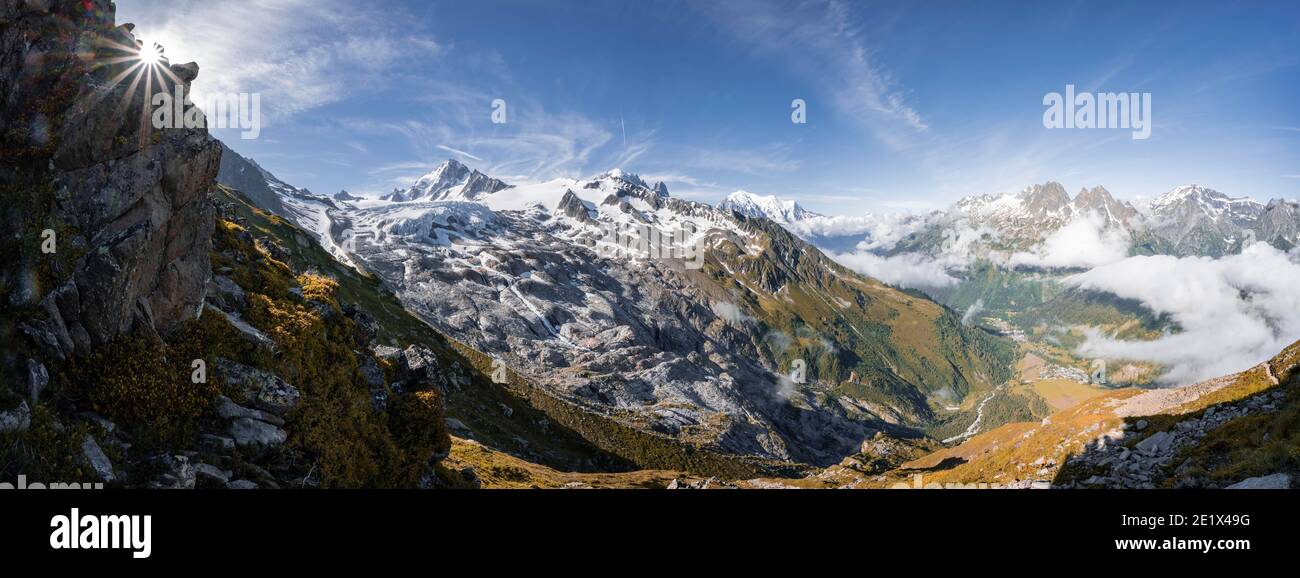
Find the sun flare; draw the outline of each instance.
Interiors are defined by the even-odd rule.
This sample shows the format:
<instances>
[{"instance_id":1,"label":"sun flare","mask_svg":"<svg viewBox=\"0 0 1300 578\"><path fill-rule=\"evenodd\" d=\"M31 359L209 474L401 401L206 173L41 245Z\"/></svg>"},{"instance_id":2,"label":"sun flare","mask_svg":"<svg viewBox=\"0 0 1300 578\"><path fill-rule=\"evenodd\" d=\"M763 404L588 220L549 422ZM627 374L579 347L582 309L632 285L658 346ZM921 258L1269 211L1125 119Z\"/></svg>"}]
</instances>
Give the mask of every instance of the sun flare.
<instances>
[{"instance_id":1,"label":"sun flare","mask_svg":"<svg viewBox=\"0 0 1300 578\"><path fill-rule=\"evenodd\" d=\"M138 50L138 57L140 61L147 65L152 66L157 65L164 58L162 46L156 42L148 39L142 39L140 47Z\"/></svg>"}]
</instances>

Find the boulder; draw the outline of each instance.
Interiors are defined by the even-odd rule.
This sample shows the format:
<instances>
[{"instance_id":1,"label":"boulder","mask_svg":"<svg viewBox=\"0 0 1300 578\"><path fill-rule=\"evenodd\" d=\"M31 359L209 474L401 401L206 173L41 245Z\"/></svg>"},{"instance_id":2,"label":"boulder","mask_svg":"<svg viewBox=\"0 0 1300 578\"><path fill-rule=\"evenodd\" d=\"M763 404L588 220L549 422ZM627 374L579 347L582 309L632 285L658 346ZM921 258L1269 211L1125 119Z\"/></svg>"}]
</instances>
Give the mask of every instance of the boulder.
<instances>
[{"instance_id":1,"label":"boulder","mask_svg":"<svg viewBox=\"0 0 1300 578\"><path fill-rule=\"evenodd\" d=\"M280 447L287 439L287 432L275 426L258 420L247 418L238 418L231 423L228 431L238 447L252 449L256 451L261 451Z\"/></svg>"},{"instance_id":2,"label":"boulder","mask_svg":"<svg viewBox=\"0 0 1300 578\"><path fill-rule=\"evenodd\" d=\"M94 437L88 434L84 437L81 448L83 459L88 467L93 471L98 479L106 483L111 483L115 481L116 477L114 474L113 465L107 456L102 450Z\"/></svg>"},{"instance_id":3,"label":"boulder","mask_svg":"<svg viewBox=\"0 0 1300 578\"><path fill-rule=\"evenodd\" d=\"M215 367L226 385L235 388L247 402L257 408L282 417L295 408L301 400L301 394L297 388L285 382L274 374L218 357L215 362Z\"/></svg>"},{"instance_id":4,"label":"boulder","mask_svg":"<svg viewBox=\"0 0 1300 578\"><path fill-rule=\"evenodd\" d=\"M234 440L228 437L205 433L200 436L200 441L203 447L211 451L218 452L226 452L235 448Z\"/></svg>"},{"instance_id":5,"label":"boulder","mask_svg":"<svg viewBox=\"0 0 1300 578\"><path fill-rule=\"evenodd\" d=\"M196 475L196 482L205 482L205 485L221 487L225 487L232 476L232 472L227 470L223 470L215 466L205 463L200 463L194 466L194 470Z\"/></svg>"},{"instance_id":6,"label":"boulder","mask_svg":"<svg viewBox=\"0 0 1300 578\"><path fill-rule=\"evenodd\" d=\"M1162 453L1171 445L1174 440L1174 436L1164 431L1160 431L1144 439L1136 444L1136 449L1141 452L1150 455Z\"/></svg>"},{"instance_id":7,"label":"boulder","mask_svg":"<svg viewBox=\"0 0 1300 578\"><path fill-rule=\"evenodd\" d=\"M376 357L390 362L397 363L400 361L403 355L403 351L399 348L383 345L377 345L372 350Z\"/></svg>"},{"instance_id":8,"label":"boulder","mask_svg":"<svg viewBox=\"0 0 1300 578\"><path fill-rule=\"evenodd\" d=\"M436 388L444 394L448 391L448 384L435 354L426 347L412 345L403 351L402 361L399 367L399 377L420 382Z\"/></svg>"},{"instance_id":9,"label":"boulder","mask_svg":"<svg viewBox=\"0 0 1300 578\"><path fill-rule=\"evenodd\" d=\"M24 431L30 427L31 419L31 411L26 399L19 402L18 406L10 410L0 411L0 433L8 433L20 431Z\"/></svg>"},{"instance_id":10,"label":"boulder","mask_svg":"<svg viewBox=\"0 0 1300 578\"><path fill-rule=\"evenodd\" d=\"M171 64L170 68L173 73L185 83L189 83L196 79L199 73L199 67L197 63L192 62L181 64Z\"/></svg>"},{"instance_id":11,"label":"boulder","mask_svg":"<svg viewBox=\"0 0 1300 578\"><path fill-rule=\"evenodd\" d=\"M420 379L425 377L431 372L437 371L439 367L438 361L432 351L424 347L413 345L403 351L403 360L405 369L410 373L413 378Z\"/></svg>"},{"instance_id":12,"label":"boulder","mask_svg":"<svg viewBox=\"0 0 1300 578\"><path fill-rule=\"evenodd\" d=\"M196 470L187 456L180 455L162 454L153 461L160 472L159 477L147 484L151 489L194 489L196 482Z\"/></svg>"},{"instance_id":13,"label":"boulder","mask_svg":"<svg viewBox=\"0 0 1300 578\"><path fill-rule=\"evenodd\" d=\"M48 372L45 366L39 362L33 359L28 359L28 371L27 384L30 403L34 406L39 403L39 396L49 382L49 377Z\"/></svg>"},{"instance_id":14,"label":"boulder","mask_svg":"<svg viewBox=\"0 0 1300 578\"><path fill-rule=\"evenodd\" d=\"M247 296L243 289L228 277L221 275L213 275L208 287L208 300L219 308L225 311L241 311L247 306Z\"/></svg>"},{"instance_id":15,"label":"boulder","mask_svg":"<svg viewBox=\"0 0 1300 578\"><path fill-rule=\"evenodd\" d=\"M1284 473L1278 473L1270 475L1250 478L1227 487L1227 489L1290 489L1291 485L1291 475Z\"/></svg>"},{"instance_id":16,"label":"boulder","mask_svg":"<svg viewBox=\"0 0 1300 578\"><path fill-rule=\"evenodd\" d=\"M278 350L277 344L269 337L243 320L238 316L220 309L209 304L205 306L207 311L221 316L226 319L228 323L239 332L241 337L247 341L274 353Z\"/></svg>"},{"instance_id":17,"label":"boulder","mask_svg":"<svg viewBox=\"0 0 1300 578\"><path fill-rule=\"evenodd\" d=\"M366 346L379 335L380 326L376 319L368 313L356 307L355 305L350 304L343 307L343 314L354 322L355 332L355 340L358 346Z\"/></svg>"},{"instance_id":18,"label":"boulder","mask_svg":"<svg viewBox=\"0 0 1300 578\"><path fill-rule=\"evenodd\" d=\"M244 418L257 420L278 426L284 425L284 420L270 413L255 409L245 407L235 403L225 396L220 396L217 401L216 410L220 417L227 420L234 420Z\"/></svg>"}]
</instances>

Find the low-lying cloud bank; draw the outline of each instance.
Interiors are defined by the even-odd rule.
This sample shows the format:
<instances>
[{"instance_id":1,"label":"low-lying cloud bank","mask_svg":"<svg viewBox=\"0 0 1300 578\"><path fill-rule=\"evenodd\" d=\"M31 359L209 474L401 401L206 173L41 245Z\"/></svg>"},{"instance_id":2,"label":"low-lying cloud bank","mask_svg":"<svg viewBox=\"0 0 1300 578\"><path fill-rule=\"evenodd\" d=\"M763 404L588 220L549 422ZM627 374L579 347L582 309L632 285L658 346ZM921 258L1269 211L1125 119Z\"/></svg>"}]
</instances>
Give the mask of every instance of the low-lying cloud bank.
<instances>
[{"instance_id":1,"label":"low-lying cloud bank","mask_svg":"<svg viewBox=\"0 0 1300 578\"><path fill-rule=\"evenodd\" d=\"M869 252L862 251L854 253L830 253L831 258L845 266L859 273L891 285L914 288L937 288L948 287L958 284L958 279L950 274L945 264L922 254L910 253L887 257L883 257Z\"/></svg>"},{"instance_id":2,"label":"low-lying cloud bank","mask_svg":"<svg viewBox=\"0 0 1300 578\"><path fill-rule=\"evenodd\" d=\"M1074 220L1051 234L1037 247L1031 251L1017 252L1010 256L1009 263L1012 267L1025 266L1044 268L1093 268L1121 261L1128 256L1130 247L1129 236L1119 229L1106 229L1104 219L1096 215L1088 215Z\"/></svg>"},{"instance_id":3,"label":"low-lying cloud bank","mask_svg":"<svg viewBox=\"0 0 1300 578\"><path fill-rule=\"evenodd\" d=\"M816 237L840 237L864 235L864 242L875 248L892 245L906 236L920 231L930 223L926 217L903 214L889 214L877 215L869 214L860 216L816 216L783 224L795 234L805 238Z\"/></svg>"},{"instance_id":4,"label":"low-lying cloud bank","mask_svg":"<svg viewBox=\"0 0 1300 578\"><path fill-rule=\"evenodd\" d=\"M853 253L828 252L829 256L841 264L859 273L896 286L919 289L936 289L950 287L961 283L956 274L966 270L975 257L977 246L981 240L997 234L990 228L976 228L964 222L953 223L945 230L941 249L934 254L916 252L882 256L878 251L892 249L908 235L922 230L928 222L908 217L895 217L878 221L879 228L873 230L870 237L857 244Z\"/></svg>"},{"instance_id":5,"label":"low-lying cloud bank","mask_svg":"<svg viewBox=\"0 0 1300 578\"><path fill-rule=\"evenodd\" d=\"M1169 314L1184 330L1152 341L1122 341L1092 331L1079 351L1093 357L1134 359L1158 363L1170 369L1160 380L1169 385L1183 385L1245 370L1276 355L1282 349L1300 339L1300 252L1285 253L1259 242L1237 255L1216 259L1200 257L1143 256L1124 259L1068 278L1066 283L1080 288L1103 291L1139 301L1155 312Z\"/></svg>"}]
</instances>

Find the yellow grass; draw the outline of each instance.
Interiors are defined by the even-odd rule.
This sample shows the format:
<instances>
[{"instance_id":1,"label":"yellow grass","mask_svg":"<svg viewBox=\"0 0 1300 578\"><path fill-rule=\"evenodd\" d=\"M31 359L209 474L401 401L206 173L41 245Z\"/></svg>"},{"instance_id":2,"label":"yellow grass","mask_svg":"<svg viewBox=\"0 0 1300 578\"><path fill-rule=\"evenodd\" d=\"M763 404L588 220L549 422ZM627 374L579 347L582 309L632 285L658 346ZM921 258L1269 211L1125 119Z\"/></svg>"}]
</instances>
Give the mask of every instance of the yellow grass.
<instances>
[{"instance_id":1,"label":"yellow grass","mask_svg":"<svg viewBox=\"0 0 1300 578\"><path fill-rule=\"evenodd\" d=\"M1053 411L1061 411L1075 406L1085 401L1104 394L1106 391L1090 385L1063 379L1039 380L1033 383L1034 390L1044 399Z\"/></svg>"},{"instance_id":2,"label":"yellow grass","mask_svg":"<svg viewBox=\"0 0 1300 578\"><path fill-rule=\"evenodd\" d=\"M468 467L473 468L484 489L523 489L602 488L606 489L665 488L672 480L697 481L701 478L678 472L658 470L645 470L623 473L575 473L563 472L517 458L506 453L491 449L474 441L453 437L451 454L439 465L452 471Z\"/></svg>"}]
</instances>

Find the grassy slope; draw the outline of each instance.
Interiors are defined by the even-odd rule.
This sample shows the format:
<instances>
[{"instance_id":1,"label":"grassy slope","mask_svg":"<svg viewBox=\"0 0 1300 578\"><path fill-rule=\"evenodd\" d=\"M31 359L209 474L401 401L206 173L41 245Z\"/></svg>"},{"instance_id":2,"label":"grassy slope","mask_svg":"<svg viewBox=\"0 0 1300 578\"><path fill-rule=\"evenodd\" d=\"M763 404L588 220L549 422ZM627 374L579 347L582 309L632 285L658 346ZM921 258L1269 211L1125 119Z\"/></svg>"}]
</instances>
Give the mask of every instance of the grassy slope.
<instances>
[{"instance_id":1,"label":"grassy slope","mask_svg":"<svg viewBox=\"0 0 1300 578\"><path fill-rule=\"evenodd\" d=\"M972 264L962 276L962 282L951 288L930 290L936 299L957 310L964 311L978 302L987 314L1005 314L1017 312L1040 304L1049 299L1059 290L1055 279L1038 277L1032 274L1009 270L989 262L980 260Z\"/></svg>"},{"instance_id":2,"label":"grassy slope","mask_svg":"<svg viewBox=\"0 0 1300 578\"><path fill-rule=\"evenodd\" d=\"M1121 339L1153 339L1159 337L1164 330L1177 330L1176 324L1167 316L1153 313L1138 301L1120 298L1106 293L1075 289L1069 289L1042 304L1027 311L1017 319L1018 324L1027 331L1039 326L1093 326L1110 333Z\"/></svg>"},{"instance_id":3,"label":"grassy slope","mask_svg":"<svg viewBox=\"0 0 1300 578\"><path fill-rule=\"evenodd\" d=\"M775 224L765 220L750 220L746 224L765 241L757 254L741 254L738 247L716 251L704 271L770 329L792 338L792 346L781 351L763 343L782 371L788 371L794 358L806 360L809 379L835 384L837 392L875 403L886 403L913 417L921 425L929 425L933 418L925 398L942 392L959 398L991 389L1010 377L1016 351L1009 343L982 330L963 326L957 314L918 293L899 290L849 271ZM835 349L826 349L822 336L839 345Z\"/></svg>"},{"instance_id":4,"label":"grassy slope","mask_svg":"<svg viewBox=\"0 0 1300 578\"><path fill-rule=\"evenodd\" d=\"M685 472L662 470L646 470L612 473L577 473L565 472L526 461L483 445L475 441L454 438L451 454L441 465L452 473L444 474L445 478L455 478L455 472L468 468L472 469L484 489L663 489L674 479L686 481L699 481Z\"/></svg>"},{"instance_id":5,"label":"grassy slope","mask_svg":"<svg viewBox=\"0 0 1300 578\"><path fill-rule=\"evenodd\" d=\"M1119 429L1126 423L1144 419L1152 425L1139 436L1129 436L1125 443L1130 445L1155 432L1173 428L1181 420L1200 415L1211 406L1239 401L1275 388L1262 365L1228 378L1184 389L1186 399L1151 416L1119 417L1114 407L1145 393L1135 389L1121 390L1097 396L1041 422L1013 423L974 437L961 445L936 452L870 482L875 487L887 487L897 482L906 482L915 474L923 474L927 483L1004 483L1031 478L1044 462L1064 463L1068 456L1080 451L1102 433ZM1288 403L1284 408L1263 418L1250 417L1239 420L1260 420L1262 424L1229 422L1189 456L1205 461L1207 467L1222 477L1260 474L1300 467L1295 449L1300 433L1295 416L1300 409L1295 393L1300 357L1300 343L1296 343L1270 361L1269 366L1289 392ZM1087 472L1060 472L1057 483L1086 476ZM1264 425L1268 427L1259 431L1246 426ZM1274 431L1269 440L1263 440L1263 433Z\"/></svg>"}]
</instances>

